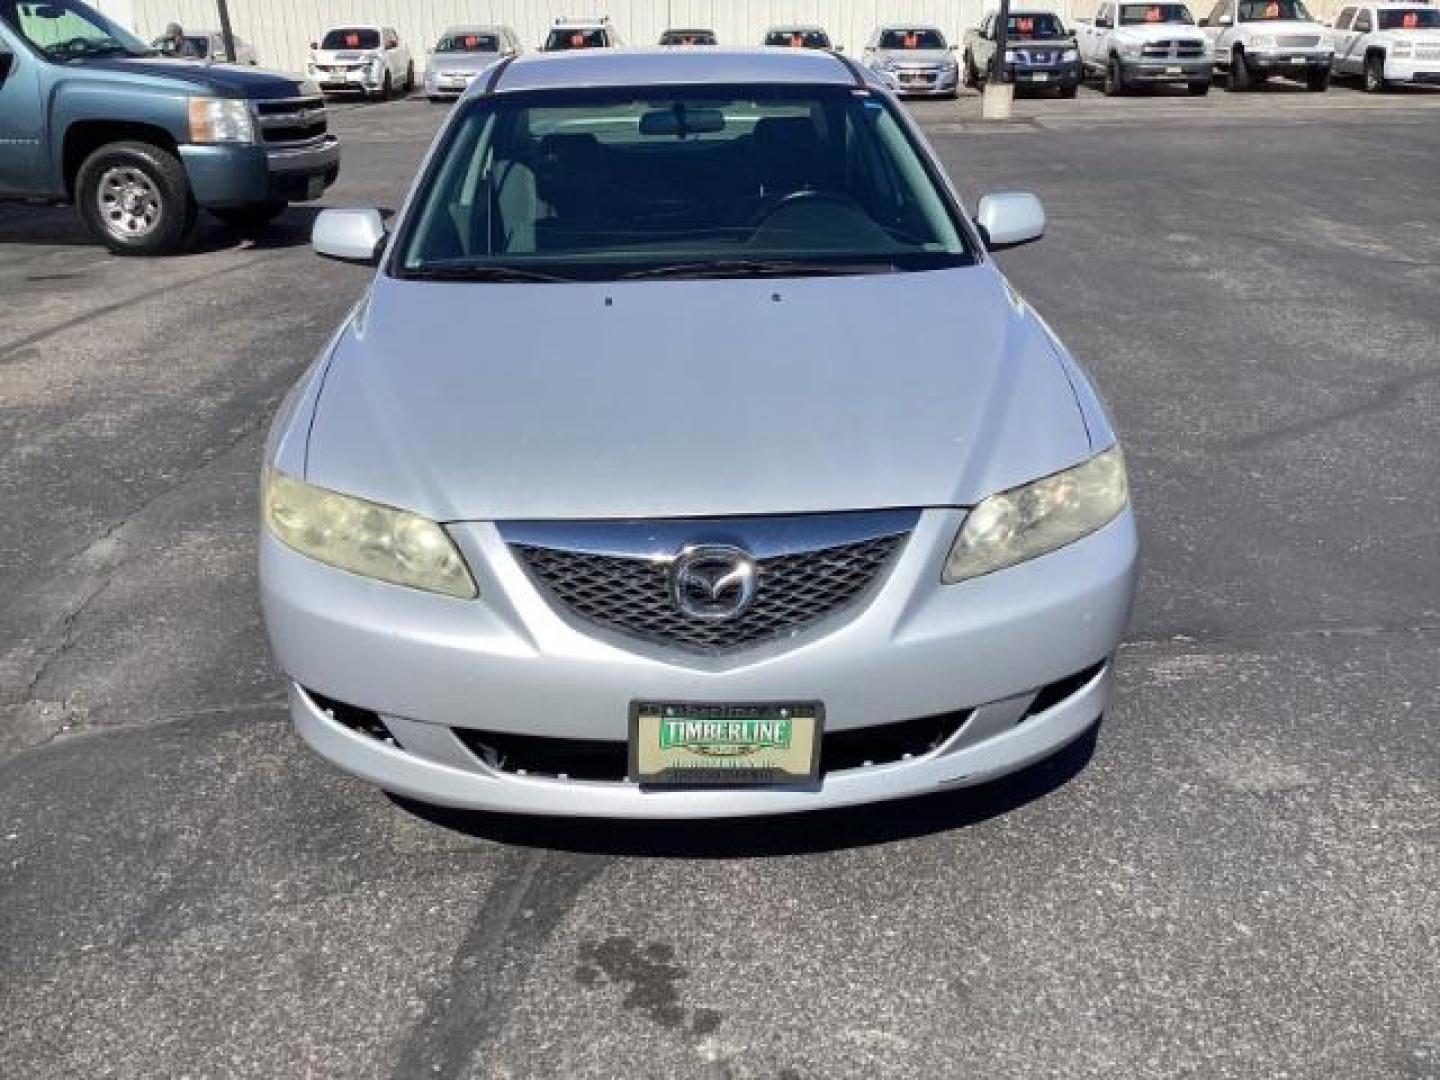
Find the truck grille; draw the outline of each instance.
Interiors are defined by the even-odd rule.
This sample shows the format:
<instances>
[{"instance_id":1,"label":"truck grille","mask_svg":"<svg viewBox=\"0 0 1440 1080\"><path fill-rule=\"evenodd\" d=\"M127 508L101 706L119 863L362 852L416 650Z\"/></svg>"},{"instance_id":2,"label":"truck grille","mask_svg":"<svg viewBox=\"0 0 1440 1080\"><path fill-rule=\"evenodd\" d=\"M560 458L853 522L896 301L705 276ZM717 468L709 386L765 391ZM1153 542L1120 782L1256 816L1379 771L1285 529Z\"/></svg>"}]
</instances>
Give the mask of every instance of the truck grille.
<instances>
[{"instance_id":1,"label":"truck grille","mask_svg":"<svg viewBox=\"0 0 1440 1080\"><path fill-rule=\"evenodd\" d=\"M1158 40L1142 45L1142 57L1153 59L1197 59L1204 56L1204 43L1191 40Z\"/></svg>"},{"instance_id":2,"label":"truck grille","mask_svg":"<svg viewBox=\"0 0 1440 1080\"><path fill-rule=\"evenodd\" d=\"M919 516L915 511L877 515L855 515L865 526L849 538L831 531L826 546L797 545L804 550L788 550L783 545L754 554L757 585L752 602L737 615L720 621L707 621L680 611L672 591L672 568L685 543L677 541L667 552L645 551L623 552L567 549L561 530L548 545L536 544L523 528L511 536L501 527L513 554L556 607L586 623L641 641L707 655L722 654L791 635L857 602L881 581ZM653 536L652 523L635 523L635 536ZM708 523L692 533L703 539Z\"/></svg>"},{"instance_id":3,"label":"truck grille","mask_svg":"<svg viewBox=\"0 0 1440 1080\"><path fill-rule=\"evenodd\" d=\"M286 144L312 141L325 135L328 130L328 119L323 97L304 97L291 99L264 100L254 103L262 139L266 143Z\"/></svg>"},{"instance_id":4,"label":"truck grille","mask_svg":"<svg viewBox=\"0 0 1440 1080\"><path fill-rule=\"evenodd\" d=\"M1277 38L1277 45L1281 48L1315 48L1319 43L1319 35L1282 35Z\"/></svg>"}]
</instances>

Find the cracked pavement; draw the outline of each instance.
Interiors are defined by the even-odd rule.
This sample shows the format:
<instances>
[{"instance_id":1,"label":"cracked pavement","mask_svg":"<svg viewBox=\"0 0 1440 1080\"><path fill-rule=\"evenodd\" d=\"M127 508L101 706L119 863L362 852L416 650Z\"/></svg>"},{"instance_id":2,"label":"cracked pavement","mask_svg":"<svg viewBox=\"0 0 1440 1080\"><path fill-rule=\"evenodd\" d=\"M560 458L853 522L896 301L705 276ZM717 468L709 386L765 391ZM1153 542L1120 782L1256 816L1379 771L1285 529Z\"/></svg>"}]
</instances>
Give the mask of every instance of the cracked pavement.
<instances>
[{"instance_id":1,"label":"cracked pavement","mask_svg":"<svg viewBox=\"0 0 1440 1080\"><path fill-rule=\"evenodd\" d=\"M915 106L967 201L988 190L1034 189L1050 212L1046 242L1003 255L1008 273L1099 380L1125 439L1147 552L1138 608L1119 666L1119 697L1097 743L1000 785L878 809L800 819L683 826L548 822L457 814L393 800L326 767L292 736L260 624L254 577L257 469L264 428L281 397L364 287L367 271L311 257L305 211L246 243L209 223L196 255L147 263L112 259L89 244L67 210L0 209L0 746L0 1072L29 1078L194 1076L497 1077L1440 1077L1440 380L1440 232L1438 95L1370 99L1344 90L1227 98L1023 103L1042 123L980 129L969 102ZM420 101L336 110L346 165L326 205L396 205L441 112Z\"/></svg>"}]
</instances>

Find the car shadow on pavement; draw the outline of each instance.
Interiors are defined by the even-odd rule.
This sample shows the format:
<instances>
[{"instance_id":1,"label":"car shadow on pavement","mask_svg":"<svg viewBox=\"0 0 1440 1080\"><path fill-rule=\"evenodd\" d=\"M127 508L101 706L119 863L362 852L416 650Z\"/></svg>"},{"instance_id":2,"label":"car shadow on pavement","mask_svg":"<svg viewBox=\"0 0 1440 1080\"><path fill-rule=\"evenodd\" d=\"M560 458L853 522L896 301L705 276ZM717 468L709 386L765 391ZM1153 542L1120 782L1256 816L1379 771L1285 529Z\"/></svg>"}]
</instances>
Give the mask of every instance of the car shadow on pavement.
<instances>
[{"instance_id":1,"label":"car shadow on pavement","mask_svg":"<svg viewBox=\"0 0 1440 1080\"><path fill-rule=\"evenodd\" d=\"M249 249L264 250L298 247L309 243L314 220L322 208L307 205L290 207L274 221L252 230L235 230L202 210L191 246L185 251L165 258L181 258L230 250L242 243ZM29 245L53 247L90 247L104 255L104 247L86 229L73 207L15 207L0 207L0 245Z\"/></svg>"},{"instance_id":2,"label":"car shadow on pavement","mask_svg":"<svg viewBox=\"0 0 1440 1080\"><path fill-rule=\"evenodd\" d=\"M428 823L476 838L520 847L641 858L720 859L800 855L884 844L968 827L1011 812L1052 793L1080 774L1094 756L1101 724L1096 724L1083 736L1051 757L1008 777L981 785L884 804L761 818L679 821L555 818L456 810L427 804L389 793L392 803Z\"/></svg>"}]
</instances>

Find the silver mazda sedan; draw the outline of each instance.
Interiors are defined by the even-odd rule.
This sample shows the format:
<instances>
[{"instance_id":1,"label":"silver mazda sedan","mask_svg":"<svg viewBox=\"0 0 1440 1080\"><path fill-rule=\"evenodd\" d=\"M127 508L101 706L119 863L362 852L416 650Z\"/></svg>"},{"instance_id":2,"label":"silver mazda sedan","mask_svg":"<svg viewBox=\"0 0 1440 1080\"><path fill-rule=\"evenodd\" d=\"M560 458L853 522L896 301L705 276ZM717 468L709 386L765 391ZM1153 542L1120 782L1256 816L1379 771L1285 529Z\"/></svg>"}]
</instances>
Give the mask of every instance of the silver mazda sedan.
<instances>
[{"instance_id":1,"label":"silver mazda sedan","mask_svg":"<svg viewBox=\"0 0 1440 1080\"><path fill-rule=\"evenodd\" d=\"M391 791L441 805L554 815L690 818L802 811L917 795L989 780L1052 754L1096 726L1112 692L1112 658L1131 609L1138 549L1122 454L1100 399L1070 354L1002 276L989 252L1040 237L1045 216L1030 195L990 195L968 218L921 135L876 76L830 52L660 50L523 58L489 68L446 122L389 234L376 211L330 210L315 221L314 245L322 254L377 263L370 289L281 408L265 452L261 573L265 618L300 733L325 758Z\"/></svg>"}]
</instances>

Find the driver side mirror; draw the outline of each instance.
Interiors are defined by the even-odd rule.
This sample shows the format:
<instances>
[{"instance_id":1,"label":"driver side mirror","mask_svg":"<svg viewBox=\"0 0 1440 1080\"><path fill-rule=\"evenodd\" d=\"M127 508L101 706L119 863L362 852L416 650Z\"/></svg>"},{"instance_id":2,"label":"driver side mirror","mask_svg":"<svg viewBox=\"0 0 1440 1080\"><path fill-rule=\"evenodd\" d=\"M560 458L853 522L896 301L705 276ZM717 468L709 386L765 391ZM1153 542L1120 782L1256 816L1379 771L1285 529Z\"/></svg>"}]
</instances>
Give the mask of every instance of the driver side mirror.
<instances>
[{"instance_id":1,"label":"driver side mirror","mask_svg":"<svg viewBox=\"0 0 1440 1080\"><path fill-rule=\"evenodd\" d=\"M326 209L318 215L313 223L311 241L313 250L319 255L345 261L375 264L383 250L387 237L383 217L378 209Z\"/></svg>"},{"instance_id":2,"label":"driver side mirror","mask_svg":"<svg viewBox=\"0 0 1440 1080\"><path fill-rule=\"evenodd\" d=\"M1045 232L1046 216L1042 205L1037 197L1028 193L998 193L983 197L980 201L975 219L989 250L997 250L1032 242L1041 238Z\"/></svg>"}]
</instances>

